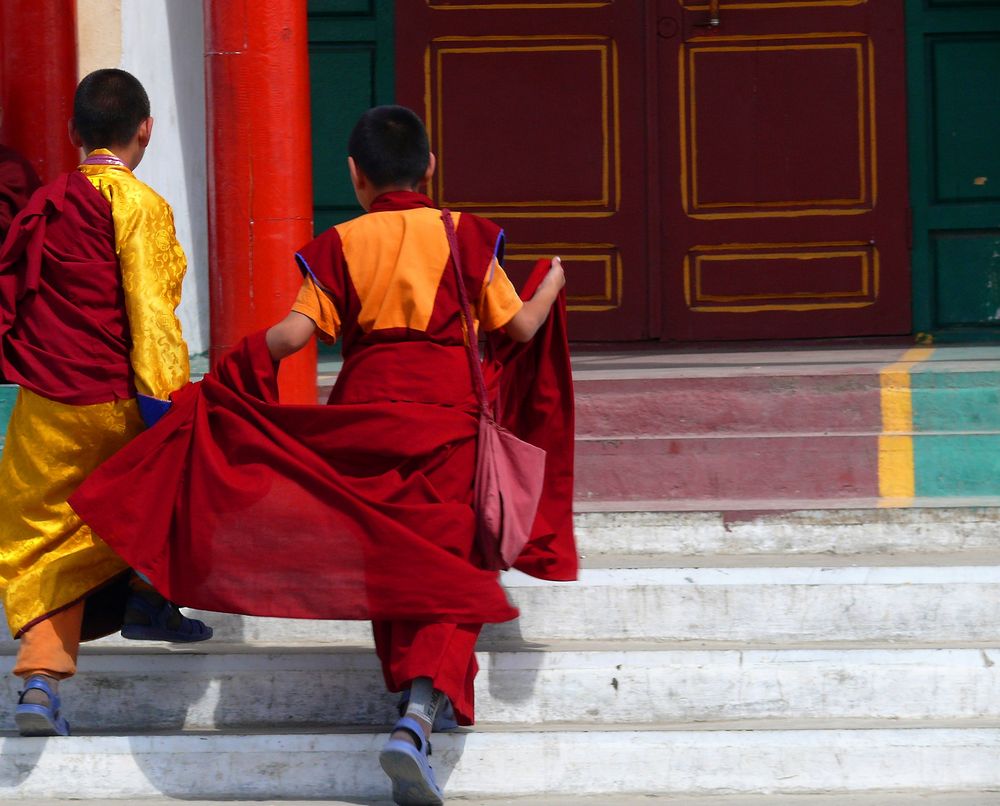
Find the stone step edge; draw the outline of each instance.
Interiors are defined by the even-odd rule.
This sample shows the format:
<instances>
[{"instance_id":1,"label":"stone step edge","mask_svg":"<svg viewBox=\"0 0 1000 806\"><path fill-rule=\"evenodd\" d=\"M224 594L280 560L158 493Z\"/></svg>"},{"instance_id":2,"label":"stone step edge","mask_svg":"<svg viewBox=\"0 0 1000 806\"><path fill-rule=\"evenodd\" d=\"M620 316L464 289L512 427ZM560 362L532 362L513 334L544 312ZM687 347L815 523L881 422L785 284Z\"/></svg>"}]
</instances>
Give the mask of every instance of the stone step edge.
<instances>
[{"instance_id":1,"label":"stone step edge","mask_svg":"<svg viewBox=\"0 0 1000 806\"><path fill-rule=\"evenodd\" d=\"M580 568L590 570L677 568L755 568L760 567L831 568L861 566L870 567L903 567L990 566L1000 565L1000 545L996 550L983 549L927 551L875 554L869 553L847 554L820 553L782 554L765 553L757 554L646 554L638 555L589 553L580 557Z\"/></svg>"},{"instance_id":2,"label":"stone step edge","mask_svg":"<svg viewBox=\"0 0 1000 806\"><path fill-rule=\"evenodd\" d=\"M461 741L475 736L488 737L519 735L538 736L556 735L570 738L628 734L663 734L673 736L679 734L731 734L734 739L752 735L754 741L762 741L766 735L789 734L810 734L816 736L847 734L858 736L888 732L917 736L943 732L963 734L980 734L994 741L1000 751L1000 718L991 717L979 719L821 719L754 719L711 722L599 724L578 722L547 722L543 725L491 723L459 728L436 735L435 741ZM391 722L380 726L338 724L288 726L283 724L280 730L271 725L253 727L172 729L123 732L82 732L52 740L17 736L13 730L0 730L0 749L9 742L23 746L38 742L57 750L81 751L65 745L143 740L171 739L189 741L251 742L272 739L364 737L370 739L383 736L392 728Z\"/></svg>"},{"instance_id":3,"label":"stone step edge","mask_svg":"<svg viewBox=\"0 0 1000 806\"><path fill-rule=\"evenodd\" d=\"M659 795L570 795L493 797L477 798L473 801L460 797L448 799L457 806L572 806L648 806L653 802L674 806L982 806L1000 803L1000 794L994 800L985 800L984 795L1000 793L999 789L991 791L969 791L933 792L929 790L914 790L910 792L892 792L836 794L790 795L786 794L703 796ZM122 799L64 799L8 798L11 802L25 806L119 806L126 802ZM225 800L225 806L303 806L357 806L360 800L285 800L275 801ZM128 798L128 803L144 806L178 806L178 800L173 798L140 798ZM219 800L183 800L183 806L219 806ZM390 800L365 800L367 806L394 806Z\"/></svg>"},{"instance_id":4,"label":"stone step edge","mask_svg":"<svg viewBox=\"0 0 1000 806\"><path fill-rule=\"evenodd\" d=\"M635 380L711 380L757 378L793 378L840 377L873 378L877 382L880 374L891 366L892 362L855 363L839 365L820 364L804 362L784 364L748 364L717 366L678 365L656 368L639 368L631 367L592 369L573 368L573 381L580 382ZM921 369L912 374L922 375L931 374L939 376L958 375L989 375L1000 371L1000 362L990 361L950 362L937 365L921 365ZM336 373L319 375L320 384L332 385L336 378Z\"/></svg>"},{"instance_id":5,"label":"stone step edge","mask_svg":"<svg viewBox=\"0 0 1000 806\"><path fill-rule=\"evenodd\" d=\"M1000 430L985 429L957 430L896 431L886 432L879 430L870 429L866 430L796 431L783 432L775 431L748 431L665 433L576 434L576 443L591 443L612 442L633 443L658 441L693 442L697 441L720 442L743 440L767 440L771 441L811 439L845 439L868 438L876 439L882 436L922 438L953 437L1000 437Z\"/></svg>"},{"instance_id":6,"label":"stone step edge","mask_svg":"<svg viewBox=\"0 0 1000 806\"><path fill-rule=\"evenodd\" d=\"M915 652L1000 652L1000 644L996 641L884 641L799 641L777 642L755 641L650 641L624 639L619 641L592 641L582 639L535 643L525 642L482 641L475 651L480 655L500 654L515 655L593 653L619 654L688 652L693 653L745 653L822 652L859 653L882 652L902 653ZM338 655L375 657L373 645L338 641L299 641L284 643L242 643L222 641L175 647L141 642L90 643L81 646L81 657L98 658L142 656L190 658L198 659L208 656L250 655L255 656L323 656ZM11 641L0 645L0 657L13 657L18 645Z\"/></svg>"},{"instance_id":7,"label":"stone step edge","mask_svg":"<svg viewBox=\"0 0 1000 806\"><path fill-rule=\"evenodd\" d=\"M967 513L972 510L997 510L996 514L1000 519L1000 496L931 497L923 496L910 498L808 498L729 499L716 498L694 499L650 499L630 501L576 499L573 506L575 514L607 513L624 514L643 512L656 512L665 514L696 513L725 515L731 513L749 515L760 513L776 513L785 514L847 510L922 509L954 509L956 514Z\"/></svg>"}]
</instances>

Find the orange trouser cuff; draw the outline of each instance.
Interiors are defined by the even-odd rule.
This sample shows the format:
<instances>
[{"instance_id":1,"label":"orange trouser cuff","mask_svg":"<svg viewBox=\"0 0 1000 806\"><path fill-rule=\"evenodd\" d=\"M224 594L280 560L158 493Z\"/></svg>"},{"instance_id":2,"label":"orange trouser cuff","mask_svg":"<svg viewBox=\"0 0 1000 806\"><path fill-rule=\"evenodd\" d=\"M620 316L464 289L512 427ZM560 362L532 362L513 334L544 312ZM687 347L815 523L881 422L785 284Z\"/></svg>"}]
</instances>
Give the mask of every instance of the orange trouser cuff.
<instances>
[{"instance_id":1,"label":"orange trouser cuff","mask_svg":"<svg viewBox=\"0 0 1000 806\"><path fill-rule=\"evenodd\" d=\"M60 680L70 677L76 673L84 606L82 601L33 625L22 634L13 674L19 677L26 678L34 674L45 674Z\"/></svg>"}]
</instances>

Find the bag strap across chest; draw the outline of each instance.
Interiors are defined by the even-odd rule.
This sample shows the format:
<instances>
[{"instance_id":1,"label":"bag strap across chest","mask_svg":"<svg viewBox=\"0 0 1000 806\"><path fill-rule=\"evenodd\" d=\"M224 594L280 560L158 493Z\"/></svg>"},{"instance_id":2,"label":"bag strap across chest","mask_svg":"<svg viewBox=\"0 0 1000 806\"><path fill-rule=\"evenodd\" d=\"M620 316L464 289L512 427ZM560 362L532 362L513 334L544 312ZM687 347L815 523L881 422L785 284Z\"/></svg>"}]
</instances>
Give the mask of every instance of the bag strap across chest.
<instances>
[{"instance_id":1,"label":"bag strap across chest","mask_svg":"<svg viewBox=\"0 0 1000 806\"><path fill-rule=\"evenodd\" d=\"M490 415L488 394L482 369L482 363L478 353L476 335L467 290L465 285L459 247L453 219L450 210L442 209L441 216L449 242L453 267L456 279L462 314L465 324L466 336L465 340L473 381L482 414Z\"/></svg>"}]
</instances>

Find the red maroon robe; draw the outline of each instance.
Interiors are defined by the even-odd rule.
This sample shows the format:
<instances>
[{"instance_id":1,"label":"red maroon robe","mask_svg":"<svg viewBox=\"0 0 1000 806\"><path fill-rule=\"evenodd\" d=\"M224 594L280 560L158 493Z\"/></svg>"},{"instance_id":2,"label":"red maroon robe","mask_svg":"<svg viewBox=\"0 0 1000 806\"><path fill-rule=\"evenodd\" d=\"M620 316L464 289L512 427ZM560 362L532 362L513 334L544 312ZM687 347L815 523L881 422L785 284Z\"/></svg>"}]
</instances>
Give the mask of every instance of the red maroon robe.
<instances>
[{"instance_id":1,"label":"red maroon robe","mask_svg":"<svg viewBox=\"0 0 1000 806\"><path fill-rule=\"evenodd\" d=\"M110 204L83 174L74 171L61 176L34 194L26 207L16 216L0 254L0 376L50 400L73 405L91 405L135 396L129 353L131 344L115 244L115 233Z\"/></svg>"},{"instance_id":2,"label":"red maroon robe","mask_svg":"<svg viewBox=\"0 0 1000 806\"><path fill-rule=\"evenodd\" d=\"M522 439L546 450L546 462L544 487L530 540L514 566L518 570L539 578L555 581L573 581L578 576L578 559L573 528L573 510L575 420L574 395L569 354L567 348L566 295L561 293L548 320L529 343L514 342L501 332L487 335L489 346L501 367L499 405L502 425ZM520 293L523 299L530 299L548 270L549 260L540 260Z\"/></svg>"},{"instance_id":3,"label":"red maroon robe","mask_svg":"<svg viewBox=\"0 0 1000 806\"><path fill-rule=\"evenodd\" d=\"M412 618L420 620L501 621L516 617L493 573L481 571L437 542L436 537L462 523L472 530L472 512L467 506L442 500L435 471L445 444L455 450L474 447L475 421L467 413L419 404L373 404L326 406L277 405L276 372L261 332L241 342L214 373L172 395L173 408L156 427L144 432L88 478L71 500L72 506L93 529L169 598L192 607L253 615L325 619Z\"/></svg>"}]
</instances>

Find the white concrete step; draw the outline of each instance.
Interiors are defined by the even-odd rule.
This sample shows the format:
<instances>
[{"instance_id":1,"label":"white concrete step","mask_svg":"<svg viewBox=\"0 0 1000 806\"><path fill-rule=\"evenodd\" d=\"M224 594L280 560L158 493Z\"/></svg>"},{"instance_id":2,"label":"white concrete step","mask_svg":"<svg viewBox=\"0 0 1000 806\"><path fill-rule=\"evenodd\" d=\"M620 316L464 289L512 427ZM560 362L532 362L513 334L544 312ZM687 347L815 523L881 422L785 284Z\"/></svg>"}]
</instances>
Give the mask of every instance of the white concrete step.
<instances>
[{"instance_id":1,"label":"white concrete step","mask_svg":"<svg viewBox=\"0 0 1000 806\"><path fill-rule=\"evenodd\" d=\"M1000 729L955 730L931 727L918 729L749 731L600 730L488 731L437 736L433 760L439 778L452 798L599 795L839 794L955 792L977 793L1000 790ZM99 736L41 739L3 738L0 742L0 796L7 798L135 798L164 796L188 799L343 798L385 799L389 788L375 757L386 735L361 732L318 734L235 734Z\"/></svg>"},{"instance_id":2,"label":"white concrete step","mask_svg":"<svg viewBox=\"0 0 1000 806\"><path fill-rule=\"evenodd\" d=\"M511 573L505 580L513 600L523 609L521 619L512 625L498 625L497 634L507 635L517 630L527 640L569 639L583 635L595 640L637 639L642 640L746 641L765 643L843 641L989 641L1000 629L1000 566L916 567L815 567L592 569L583 571L579 583L558 586Z\"/></svg>"},{"instance_id":3,"label":"white concrete step","mask_svg":"<svg viewBox=\"0 0 1000 806\"><path fill-rule=\"evenodd\" d=\"M834 642L919 642L923 645L958 646L974 642L990 645L1000 644L1000 565L884 567L617 568L582 570L578 583L546 583L512 571L503 579L512 600L521 608L521 617L510 623L486 626L483 637L490 642L546 642L584 638L600 641L633 640L812 645ZM371 632L368 623L257 618L201 613L216 630L217 641L280 646L295 643L368 642ZM14 643L7 638L0 646L12 652Z\"/></svg>"},{"instance_id":4,"label":"white concrete step","mask_svg":"<svg viewBox=\"0 0 1000 806\"><path fill-rule=\"evenodd\" d=\"M1000 649L710 650L658 648L636 649L624 643L597 650L549 646L545 650L479 652L481 672L477 682L477 714L480 725L532 726L583 723L593 726L727 724L773 728L783 724L872 726L880 720L942 720L974 726L990 721L1000 724ZM77 677L63 684L64 709L76 732L161 730L348 725L386 726L395 719L395 696L383 692L378 663L371 650L338 648L305 650L290 648L277 652L206 653L198 649L170 652L85 654ZM13 659L7 656L0 665L0 703L14 703L19 682L8 675Z\"/></svg>"},{"instance_id":5,"label":"white concrete step","mask_svg":"<svg viewBox=\"0 0 1000 806\"><path fill-rule=\"evenodd\" d=\"M1000 501L989 499L923 501L921 505L908 508L879 508L870 501L838 502L839 508L829 509L830 502L800 502L796 511L774 511L774 501L733 501L726 510L704 511L706 502L687 502L699 511L664 511L663 506L673 509L684 502L650 502L651 511L598 511L578 512L574 520L580 554L587 559L611 555L672 557L671 563L706 564L704 559L691 563L690 558L779 556L822 564L836 557L913 555L933 558L999 550L995 525L1000 521Z\"/></svg>"},{"instance_id":6,"label":"white concrete step","mask_svg":"<svg viewBox=\"0 0 1000 806\"><path fill-rule=\"evenodd\" d=\"M506 574L504 581L512 600L521 608L521 618L506 624L487 626L483 634L486 641L512 643L586 639L600 641L636 640L808 646L857 642L918 642L924 646L1000 645L1000 565L980 566L848 567L659 568L584 569L577 583L548 583L515 572ZM285 645L293 643L368 642L371 633L367 623L255 618L202 613L221 641L259 645Z\"/></svg>"}]
</instances>

